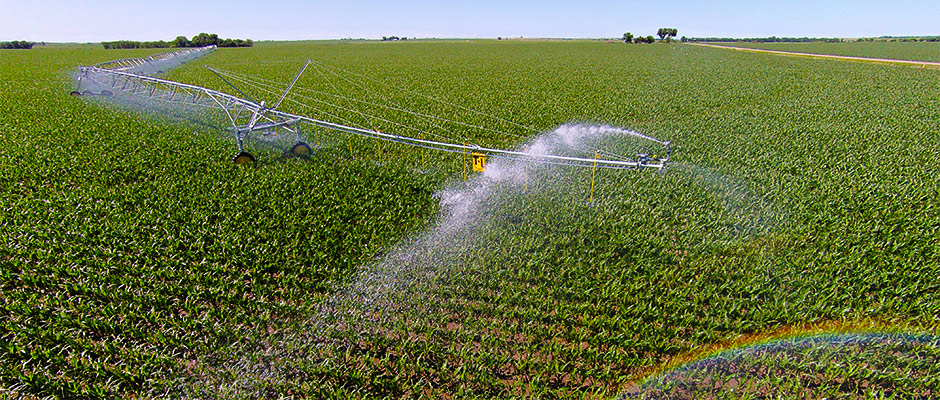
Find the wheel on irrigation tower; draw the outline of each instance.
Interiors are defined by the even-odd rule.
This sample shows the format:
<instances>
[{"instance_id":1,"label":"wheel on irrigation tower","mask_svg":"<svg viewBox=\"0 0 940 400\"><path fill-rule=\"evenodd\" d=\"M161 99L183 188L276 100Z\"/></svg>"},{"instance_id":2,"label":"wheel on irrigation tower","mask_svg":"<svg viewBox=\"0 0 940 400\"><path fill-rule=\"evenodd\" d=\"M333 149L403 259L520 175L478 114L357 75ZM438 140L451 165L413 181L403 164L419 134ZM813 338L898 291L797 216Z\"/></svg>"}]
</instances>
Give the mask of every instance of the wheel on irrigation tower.
<instances>
[{"instance_id":1,"label":"wheel on irrigation tower","mask_svg":"<svg viewBox=\"0 0 940 400\"><path fill-rule=\"evenodd\" d=\"M112 96L113 94L114 93L108 90L103 90L100 94L100 95L105 96Z\"/></svg>"},{"instance_id":2,"label":"wheel on irrigation tower","mask_svg":"<svg viewBox=\"0 0 940 400\"><path fill-rule=\"evenodd\" d=\"M310 146L303 142L298 142L291 147L290 152L295 156L306 156L310 154L312 150Z\"/></svg>"},{"instance_id":3,"label":"wheel on irrigation tower","mask_svg":"<svg viewBox=\"0 0 940 400\"><path fill-rule=\"evenodd\" d=\"M233 157L233 162L238 165L245 165L250 164L255 162L254 156L247 152L242 151L237 154Z\"/></svg>"},{"instance_id":4,"label":"wheel on irrigation tower","mask_svg":"<svg viewBox=\"0 0 940 400\"><path fill-rule=\"evenodd\" d=\"M81 96L82 94L82 93L76 90L77 91L71 91L70 94L72 96Z\"/></svg>"}]
</instances>

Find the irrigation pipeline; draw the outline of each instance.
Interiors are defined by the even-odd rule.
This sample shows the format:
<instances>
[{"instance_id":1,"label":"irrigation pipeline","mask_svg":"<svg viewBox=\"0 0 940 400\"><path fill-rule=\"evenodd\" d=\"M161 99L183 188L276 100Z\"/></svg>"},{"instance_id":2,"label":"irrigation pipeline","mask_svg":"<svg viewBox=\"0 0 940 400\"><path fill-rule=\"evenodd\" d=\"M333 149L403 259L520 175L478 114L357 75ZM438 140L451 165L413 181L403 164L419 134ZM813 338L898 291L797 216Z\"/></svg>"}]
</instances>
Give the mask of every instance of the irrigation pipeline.
<instances>
[{"instance_id":1,"label":"irrigation pipeline","mask_svg":"<svg viewBox=\"0 0 940 400\"><path fill-rule=\"evenodd\" d=\"M160 63L171 64L177 64L197 58L216 49L215 45L196 48L189 48L167 53L163 53L142 58L133 58L114 60L100 63L95 65L95 67L114 71L133 71L151 67L155 72L159 72Z\"/></svg>"},{"instance_id":2,"label":"irrigation pipeline","mask_svg":"<svg viewBox=\"0 0 940 400\"><path fill-rule=\"evenodd\" d=\"M79 86L84 81L122 93L168 103L207 107L222 110L231 124L241 152L243 139L253 131L283 127L297 133L300 139L300 124L423 148L449 152L470 154L475 153L502 158L572 166L614 169L664 169L671 155L670 142L639 134L635 136L663 145L666 156L660 157L638 154L636 158L616 157L612 153L597 150L593 158L540 154L481 146L473 144L462 144L418 138L366 129L285 112L266 107L264 102L259 103L219 91L199 86L154 77L138 72L154 65L154 59L174 63L191 59L212 50L214 46L171 53L142 59L117 60L86 67L79 67ZM99 94L112 95L110 90L102 90Z\"/></svg>"}]
</instances>

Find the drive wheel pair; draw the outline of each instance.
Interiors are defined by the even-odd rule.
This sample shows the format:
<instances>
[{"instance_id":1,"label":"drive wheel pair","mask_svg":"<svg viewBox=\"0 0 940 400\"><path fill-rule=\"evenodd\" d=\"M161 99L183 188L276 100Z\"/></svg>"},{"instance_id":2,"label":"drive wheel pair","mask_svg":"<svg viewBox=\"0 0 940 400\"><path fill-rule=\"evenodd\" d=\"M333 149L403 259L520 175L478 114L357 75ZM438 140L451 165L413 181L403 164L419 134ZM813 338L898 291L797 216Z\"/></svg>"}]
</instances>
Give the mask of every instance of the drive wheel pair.
<instances>
[{"instance_id":1,"label":"drive wheel pair","mask_svg":"<svg viewBox=\"0 0 940 400\"><path fill-rule=\"evenodd\" d=\"M294 156L298 157L303 156L308 156L312 151L311 147L304 142L299 142L295 144L290 148L290 153Z\"/></svg>"},{"instance_id":2,"label":"drive wheel pair","mask_svg":"<svg viewBox=\"0 0 940 400\"><path fill-rule=\"evenodd\" d=\"M303 142L298 142L289 148L285 150L283 154L283 158L286 159L297 157L305 157L309 156L312 151L310 146Z\"/></svg>"},{"instance_id":3,"label":"drive wheel pair","mask_svg":"<svg viewBox=\"0 0 940 400\"><path fill-rule=\"evenodd\" d=\"M310 146L303 142L298 142L285 152L285 156L301 157L308 156L312 151ZM244 165L253 163L256 161L254 156L247 152L243 151L236 154L233 158L233 162L238 165Z\"/></svg>"},{"instance_id":4,"label":"drive wheel pair","mask_svg":"<svg viewBox=\"0 0 940 400\"><path fill-rule=\"evenodd\" d=\"M237 165L244 165L253 164L255 161L255 157L251 154L247 152L242 151L237 154L233 157L233 162Z\"/></svg>"}]
</instances>

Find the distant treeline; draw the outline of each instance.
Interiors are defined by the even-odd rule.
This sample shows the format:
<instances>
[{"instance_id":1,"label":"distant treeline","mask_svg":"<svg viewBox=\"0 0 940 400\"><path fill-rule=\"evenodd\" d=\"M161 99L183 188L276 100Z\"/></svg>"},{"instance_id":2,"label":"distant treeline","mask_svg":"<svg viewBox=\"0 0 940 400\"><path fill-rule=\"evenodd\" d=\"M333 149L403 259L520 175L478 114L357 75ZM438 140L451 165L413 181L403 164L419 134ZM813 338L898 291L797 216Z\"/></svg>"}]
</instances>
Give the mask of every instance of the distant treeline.
<instances>
[{"instance_id":1,"label":"distant treeline","mask_svg":"<svg viewBox=\"0 0 940 400\"><path fill-rule=\"evenodd\" d=\"M129 41L125 40L119 41L101 42L105 49L129 49L152 48L182 48L201 47L213 45L220 47L251 47L254 42L250 39L245 40L228 38L224 39L220 39L217 34L200 33L192 38L191 40L184 36L179 36L175 39L171 41L148 41L144 42L138 41Z\"/></svg>"},{"instance_id":2,"label":"distant treeline","mask_svg":"<svg viewBox=\"0 0 940 400\"><path fill-rule=\"evenodd\" d=\"M31 49L35 42L23 41L12 41L10 42L0 42L0 49Z\"/></svg>"},{"instance_id":3,"label":"distant treeline","mask_svg":"<svg viewBox=\"0 0 940 400\"><path fill-rule=\"evenodd\" d=\"M891 37L869 38L861 38L856 41L865 42L883 41L892 42L940 42L940 36L933 36L931 37Z\"/></svg>"},{"instance_id":4,"label":"distant treeline","mask_svg":"<svg viewBox=\"0 0 940 400\"><path fill-rule=\"evenodd\" d=\"M683 42L747 42L768 43L783 42L790 43L823 42L828 43L853 42L873 42L877 41L896 42L940 42L940 36L924 37L888 37L851 39L833 38L814 38L802 37L798 38L790 37L774 37L774 36L762 38L730 38L724 37L688 38L683 36L680 40Z\"/></svg>"},{"instance_id":5,"label":"distant treeline","mask_svg":"<svg viewBox=\"0 0 940 400\"><path fill-rule=\"evenodd\" d=\"M679 39L683 42L749 42L768 43L785 42L789 43L812 42L838 43L844 40L840 38L813 38L803 37L799 38L791 37L775 37L775 36L760 38L731 38L723 37L689 38L684 36Z\"/></svg>"},{"instance_id":6,"label":"distant treeline","mask_svg":"<svg viewBox=\"0 0 940 400\"><path fill-rule=\"evenodd\" d=\"M626 32L620 39L625 43L633 43L637 44L644 43L651 44L655 42L653 35L643 36L635 36L630 32ZM667 43L671 42L671 39L677 35L678 30L675 28L659 28L657 34L661 40Z\"/></svg>"}]
</instances>

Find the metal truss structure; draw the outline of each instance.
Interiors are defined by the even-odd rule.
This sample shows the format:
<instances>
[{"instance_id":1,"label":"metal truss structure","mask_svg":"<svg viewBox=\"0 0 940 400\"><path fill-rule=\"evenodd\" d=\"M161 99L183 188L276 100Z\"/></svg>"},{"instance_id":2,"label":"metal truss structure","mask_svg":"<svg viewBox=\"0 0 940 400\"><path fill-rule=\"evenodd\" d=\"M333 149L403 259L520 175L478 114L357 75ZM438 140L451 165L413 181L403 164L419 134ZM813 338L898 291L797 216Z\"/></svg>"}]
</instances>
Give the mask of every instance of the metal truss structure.
<instances>
[{"instance_id":1,"label":"metal truss structure","mask_svg":"<svg viewBox=\"0 0 940 400\"><path fill-rule=\"evenodd\" d=\"M285 131L296 138L296 143L288 150L295 155L304 155L312 150L303 140L303 130L310 128L320 128L418 147L451 152L483 155L536 162L599 168L624 169L665 169L671 155L670 142L649 138L663 147L664 156L639 154L629 160L602 158L597 155L593 158L540 154L431 140L359 128L276 110L309 63L309 59L274 106L269 108L264 101L258 102L248 96L214 70L210 69L242 95L241 97L195 85L168 80L153 76L169 66L193 59L213 50L214 46L203 48L187 50L139 59L128 59L111 61L93 66L79 67L79 89L71 94L111 96L118 94L154 102L161 102L200 109L209 109L219 111L231 126L227 129L233 133L237 144L238 152L233 159L236 163L246 163L255 161L254 156L245 151L244 140L255 133L262 135ZM81 85L98 88L97 92L87 90L81 91Z\"/></svg>"}]
</instances>

